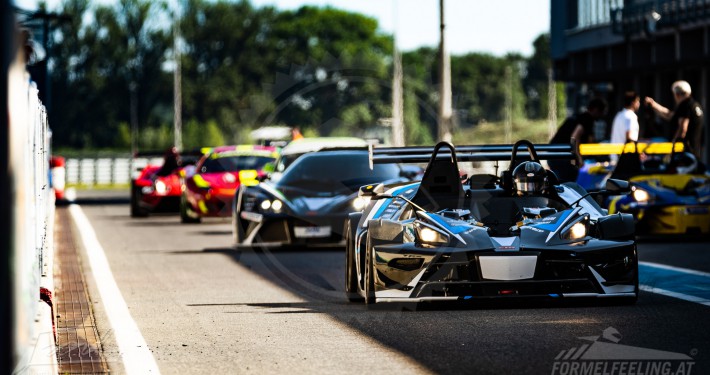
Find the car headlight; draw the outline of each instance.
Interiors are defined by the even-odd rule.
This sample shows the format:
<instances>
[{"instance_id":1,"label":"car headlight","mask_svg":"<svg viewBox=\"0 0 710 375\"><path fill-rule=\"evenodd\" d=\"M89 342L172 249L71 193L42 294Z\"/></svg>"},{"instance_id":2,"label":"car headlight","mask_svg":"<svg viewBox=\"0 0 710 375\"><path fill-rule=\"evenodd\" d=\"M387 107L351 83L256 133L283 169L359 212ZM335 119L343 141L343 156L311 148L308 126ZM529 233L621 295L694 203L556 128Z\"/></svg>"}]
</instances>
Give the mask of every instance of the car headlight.
<instances>
[{"instance_id":1,"label":"car headlight","mask_svg":"<svg viewBox=\"0 0 710 375\"><path fill-rule=\"evenodd\" d=\"M155 183L155 191L159 194L163 194L167 192L167 186L164 182L160 180L156 180Z\"/></svg>"},{"instance_id":2,"label":"car headlight","mask_svg":"<svg viewBox=\"0 0 710 375\"><path fill-rule=\"evenodd\" d=\"M449 243L449 236L446 234L423 223L415 223L415 231L416 235L420 242L425 244L436 245L440 246L445 245Z\"/></svg>"},{"instance_id":3,"label":"car headlight","mask_svg":"<svg viewBox=\"0 0 710 375\"><path fill-rule=\"evenodd\" d=\"M370 197L362 197L358 196L353 200L352 204L353 208L357 211L360 211L365 208L370 201Z\"/></svg>"},{"instance_id":4,"label":"car headlight","mask_svg":"<svg viewBox=\"0 0 710 375\"><path fill-rule=\"evenodd\" d=\"M640 203L644 203L649 201L650 197L650 194L646 191L640 188L634 186L633 190L632 195L635 200Z\"/></svg>"},{"instance_id":5,"label":"car headlight","mask_svg":"<svg viewBox=\"0 0 710 375\"><path fill-rule=\"evenodd\" d=\"M584 217L584 218L576 222L570 226L561 233L561 238L567 240L577 240L582 239L586 237L588 233L588 217Z\"/></svg>"},{"instance_id":6,"label":"car headlight","mask_svg":"<svg viewBox=\"0 0 710 375\"><path fill-rule=\"evenodd\" d=\"M280 212L283 208L283 204L280 200L276 199L272 201L265 199L267 200L263 200L260 204L260 208L264 211L266 211L270 210L276 213Z\"/></svg>"},{"instance_id":7,"label":"car headlight","mask_svg":"<svg viewBox=\"0 0 710 375\"><path fill-rule=\"evenodd\" d=\"M275 200L271 203L271 207L274 212L280 212L283 206L282 202L279 200Z\"/></svg>"}]
</instances>

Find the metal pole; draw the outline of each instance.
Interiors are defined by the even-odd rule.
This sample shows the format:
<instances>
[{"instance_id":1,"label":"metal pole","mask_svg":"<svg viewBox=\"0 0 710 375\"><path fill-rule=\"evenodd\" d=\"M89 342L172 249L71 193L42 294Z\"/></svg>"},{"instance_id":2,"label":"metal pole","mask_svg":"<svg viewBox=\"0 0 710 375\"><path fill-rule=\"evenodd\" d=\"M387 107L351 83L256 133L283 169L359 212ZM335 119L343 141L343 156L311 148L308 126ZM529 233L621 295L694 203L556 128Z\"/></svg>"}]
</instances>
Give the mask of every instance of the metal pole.
<instances>
[{"instance_id":1,"label":"metal pole","mask_svg":"<svg viewBox=\"0 0 710 375\"><path fill-rule=\"evenodd\" d=\"M556 87L553 78L553 72L551 68L548 71L548 139L552 139L556 131L557 125L557 100Z\"/></svg>"},{"instance_id":2,"label":"metal pole","mask_svg":"<svg viewBox=\"0 0 710 375\"><path fill-rule=\"evenodd\" d=\"M512 141L512 70L510 66L505 67L506 90L505 93L505 133L505 143L509 145Z\"/></svg>"},{"instance_id":3,"label":"metal pole","mask_svg":"<svg viewBox=\"0 0 710 375\"><path fill-rule=\"evenodd\" d=\"M131 151L134 156L137 151L138 125L137 101L136 94L137 85L134 81L129 84L130 98L130 111L131 133Z\"/></svg>"},{"instance_id":4,"label":"metal pole","mask_svg":"<svg viewBox=\"0 0 710 375\"><path fill-rule=\"evenodd\" d=\"M403 118L403 79L401 55L398 49L397 44L396 19L397 15L397 0L394 3L395 13L395 28L393 42L393 77L392 100L392 142L394 146L399 147L405 146L405 142Z\"/></svg>"},{"instance_id":5,"label":"metal pole","mask_svg":"<svg viewBox=\"0 0 710 375\"><path fill-rule=\"evenodd\" d=\"M445 41L444 0L440 0L440 35L439 58L439 78L440 84L439 107L439 121L438 136L439 140L450 142L452 138L451 130L452 108L451 76L450 67L450 59L446 50Z\"/></svg>"},{"instance_id":6,"label":"metal pole","mask_svg":"<svg viewBox=\"0 0 710 375\"><path fill-rule=\"evenodd\" d=\"M173 34L174 41L173 48L175 67L173 76L174 80L174 145L178 151L182 151L182 136L181 91L181 55L179 47L180 31L181 9L180 0L178 0L175 15Z\"/></svg>"}]
</instances>

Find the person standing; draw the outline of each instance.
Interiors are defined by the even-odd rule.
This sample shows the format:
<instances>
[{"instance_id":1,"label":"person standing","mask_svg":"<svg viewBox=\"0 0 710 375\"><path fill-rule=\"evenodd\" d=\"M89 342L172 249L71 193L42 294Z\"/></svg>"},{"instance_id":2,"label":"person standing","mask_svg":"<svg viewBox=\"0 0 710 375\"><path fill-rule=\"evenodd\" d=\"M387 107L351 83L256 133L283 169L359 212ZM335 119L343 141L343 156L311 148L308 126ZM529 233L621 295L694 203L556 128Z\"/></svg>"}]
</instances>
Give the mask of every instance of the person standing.
<instances>
[{"instance_id":1,"label":"person standing","mask_svg":"<svg viewBox=\"0 0 710 375\"><path fill-rule=\"evenodd\" d=\"M610 143L625 143L633 141L638 141L639 127L638 117L636 113L640 106L640 98L635 92L629 91L624 94L623 105L624 103L624 108L615 115L612 126Z\"/></svg>"},{"instance_id":2,"label":"person standing","mask_svg":"<svg viewBox=\"0 0 710 375\"><path fill-rule=\"evenodd\" d=\"M594 136L594 124L606 114L607 104L605 100L601 98L595 98L590 100L585 111L582 113L568 117L558 129L556 133L550 141L551 144L569 144L573 141L576 147L583 143L593 143L597 141ZM576 167L568 161L562 160L556 161L551 159L548 163L549 167L555 172L560 181L576 181L578 173L578 166ZM581 160L577 160L577 164L581 166Z\"/></svg>"},{"instance_id":3,"label":"person standing","mask_svg":"<svg viewBox=\"0 0 710 375\"><path fill-rule=\"evenodd\" d=\"M594 143L597 141L594 136L594 123L606 114L607 104L605 100L601 98L594 98L588 102L587 108L583 113L569 117L564 121L551 140L551 144L569 144L573 138L577 145L584 143Z\"/></svg>"},{"instance_id":4,"label":"person standing","mask_svg":"<svg viewBox=\"0 0 710 375\"><path fill-rule=\"evenodd\" d=\"M684 141L698 160L702 160L704 141L703 130L703 111L700 105L691 97L691 87L689 83L683 80L672 83L672 90L676 106L673 111L657 103L652 97L646 97L645 102L659 116L670 123L673 133L671 141Z\"/></svg>"},{"instance_id":5,"label":"person standing","mask_svg":"<svg viewBox=\"0 0 710 375\"><path fill-rule=\"evenodd\" d=\"M628 142L634 142L638 141L639 131L639 126L638 117L636 113L640 106L640 97L633 91L629 91L624 94L623 105L624 103L624 108L615 115L612 125L610 143L619 143L624 144ZM615 163L618 159L618 155L612 154L609 158Z\"/></svg>"}]
</instances>

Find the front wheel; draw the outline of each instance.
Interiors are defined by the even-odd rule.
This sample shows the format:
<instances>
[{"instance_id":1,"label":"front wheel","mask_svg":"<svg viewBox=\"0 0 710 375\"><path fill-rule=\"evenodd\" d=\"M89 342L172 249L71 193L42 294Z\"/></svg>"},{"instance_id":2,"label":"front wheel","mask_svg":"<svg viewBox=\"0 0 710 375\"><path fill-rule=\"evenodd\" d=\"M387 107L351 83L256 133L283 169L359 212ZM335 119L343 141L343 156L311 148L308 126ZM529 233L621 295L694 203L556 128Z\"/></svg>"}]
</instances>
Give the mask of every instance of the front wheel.
<instances>
[{"instance_id":1,"label":"front wheel","mask_svg":"<svg viewBox=\"0 0 710 375\"><path fill-rule=\"evenodd\" d=\"M370 236L367 237L365 268L365 278L364 276L365 286L364 290L365 298L365 303L368 305L374 305L376 301L375 293L374 278L374 250L371 244Z\"/></svg>"},{"instance_id":2,"label":"front wheel","mask_svg":"<svg viewBox=\"0 0 710 375\"><path fill-rule=\"evenodd\" d=\"M148 211L140 206L141 194L141 187L131 183L130 207L130 217L144 217L148 216Z\"/></svg>"},{"instance_id":3,"label":"front wheel","mask_svg":"<svg viewBox=\"0 0 710 375\"><path fill-rule=\"evenodd\" d=\"M346 267L345 290L347 298L352 302L360 302L365 301L358 292L357 271L355 261L355 238L357 226L357 222L355 222L353 226L353 220L349 217L345 223L343 231L346 249L345 256L346 254Z\"/></svg>"},{"instance_id":4,"label":"front wheel","mask_svg":"<svg viewBox=\"0 0 710 375\"><path fill-rule=\"evenodd\" d=\"M191 224L192 223L200 223L201 218L190 209L189 204L186 197L184 193L182 193L180 201L180 213L181 223Z\"/></svg>"}]
</instances>

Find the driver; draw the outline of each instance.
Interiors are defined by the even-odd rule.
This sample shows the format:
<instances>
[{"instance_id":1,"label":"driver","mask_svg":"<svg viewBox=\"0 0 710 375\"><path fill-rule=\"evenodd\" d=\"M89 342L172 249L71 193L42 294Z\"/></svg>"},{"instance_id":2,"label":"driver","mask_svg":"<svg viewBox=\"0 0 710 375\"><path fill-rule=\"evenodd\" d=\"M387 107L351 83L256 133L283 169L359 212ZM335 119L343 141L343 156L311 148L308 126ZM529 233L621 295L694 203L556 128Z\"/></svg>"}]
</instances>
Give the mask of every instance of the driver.
<instances>
[{"instance_id":1,"label":"driver","mask_svg":"<svg viewBox=\"0 0 710 375\"><path fill-rule=\"evenodd\" d=\"M543 166L539 163L534 161L526 161L515 167L512 175L516 191L518 196L542 195L548 184L547 173Z\"/></svg>"}]
</instances>

